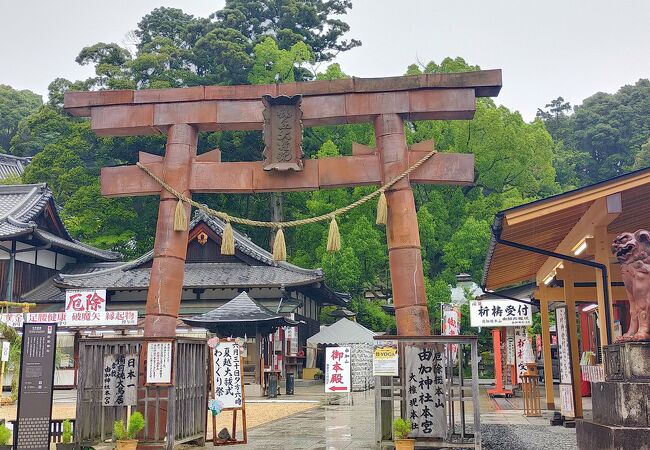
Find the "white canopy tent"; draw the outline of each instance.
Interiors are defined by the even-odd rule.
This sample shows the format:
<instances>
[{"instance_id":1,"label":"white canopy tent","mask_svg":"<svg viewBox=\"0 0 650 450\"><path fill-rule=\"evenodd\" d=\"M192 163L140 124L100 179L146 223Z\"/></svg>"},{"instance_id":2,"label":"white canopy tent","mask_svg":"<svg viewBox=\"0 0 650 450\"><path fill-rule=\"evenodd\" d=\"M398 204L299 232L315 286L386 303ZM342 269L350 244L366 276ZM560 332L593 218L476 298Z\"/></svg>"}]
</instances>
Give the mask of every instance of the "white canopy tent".
<instances>
[{"instance_id":1,"label":"white canopy tent","mask_svg":"<svg viewBox=\"0 0 650 450\"><path fill-rule=\"evenodd\" d=\"M374 387L374 378L372 374L372 353L375 333L359 324L346 318L342 318L335 323L324 328L318 333L307 339L307 367L315 367L317 345L328 346L349 346L351 350L352 391L360 391Z\"/></svg>"}]
</instances>

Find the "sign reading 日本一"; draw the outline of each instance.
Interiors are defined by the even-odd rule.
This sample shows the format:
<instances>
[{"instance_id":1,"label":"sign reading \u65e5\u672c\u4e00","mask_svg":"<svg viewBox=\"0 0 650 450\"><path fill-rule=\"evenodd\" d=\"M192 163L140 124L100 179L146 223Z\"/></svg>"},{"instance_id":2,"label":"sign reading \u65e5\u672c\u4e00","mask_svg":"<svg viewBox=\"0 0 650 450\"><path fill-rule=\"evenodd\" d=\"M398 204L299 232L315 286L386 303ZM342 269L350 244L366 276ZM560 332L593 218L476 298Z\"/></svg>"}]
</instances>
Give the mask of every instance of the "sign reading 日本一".
<instances>
[{"instance_id":1,"label":"sign reading \u65e5\u672c\u4e00","mask_svg":"<svg viewBox=\"0 0 650 450\"><path fill-rule=\"evenodd\" d=\"M470 319L472 327L490 327L513 326L528 326L532 325L532 313L530 305L511 300L476 300L470 302Z\"/></svg>"},{"instance_id":2,"label":"sign reading \u65e5\u672c\u4e00","mask_svg":"<svg viewBox=\"0 0 650 450\"><path fill-rule=\"evenodd\" d=\"M137 388L138 356L135 354L113 354L104 356L104 373L102 399L102 406L118 406L135 405L137 398Z\"/></svg>"},{"instance_id":3,"label":"sign reading \u65e5\u672c\u4e00","mask_svg":"<svg viewBox=\"0 0 650 450\"><path fill-rule=\"evenodd\" d=\"M427 437L442 438L446 437L446 411L444 390L445 376L445 370L443 354L445 346L438 344L420 344L418 345L406 345L405 350L405 372L407 392L406 401L407 411L407 419L411 421L411 429L410 438Z\"/></svg>"},{"instance_id":4,"label":"sign reading \u65e5\u672c\u4e00","mask_svg":"<svg viewBox=\"0 0 650 450\"><path fill-rule=\"evenodd\" d=\"M377 340L374 342L373 355L373 376L399 376L399 369L398 340Z\"/></svg>"},{"instance_id":5,"label":"sign reading \u65e5\u672c\u4e00","mask_svg":"<svg viewBox=\"0 0 650 450\"><path fill-rule=\"evenodd\" d=\"M151 384L171 384L172 362L172 341L166 341L164 342L147 342L147 372L146 383Z\"/></svg>"},{"instance_id":6,"label":"sign reading \u65e5\u672c\u4e00","mask_svg":"<svg viewBox=\"0 0 650 450\"><path fill-rule=\"evenodd\" d=\"M326 354L325 392L350 392L351 381L350 358L350 347L326 347Z\"/></svg>"},{"instance_id":7,"label":"sign reading \u65e5\u672c\u4e00","mask_svg":"<svg viewBox=\"0 0 650 450\"><path fill-rule=\"evenodd\" d=\"M213 390L214 398L219 400L223 403L223 408L241 408L243 405L243 379L242 375L240 347L236 342L219 342L213 350L213 361L214 383Z\"/></svg>"}]
</instances>

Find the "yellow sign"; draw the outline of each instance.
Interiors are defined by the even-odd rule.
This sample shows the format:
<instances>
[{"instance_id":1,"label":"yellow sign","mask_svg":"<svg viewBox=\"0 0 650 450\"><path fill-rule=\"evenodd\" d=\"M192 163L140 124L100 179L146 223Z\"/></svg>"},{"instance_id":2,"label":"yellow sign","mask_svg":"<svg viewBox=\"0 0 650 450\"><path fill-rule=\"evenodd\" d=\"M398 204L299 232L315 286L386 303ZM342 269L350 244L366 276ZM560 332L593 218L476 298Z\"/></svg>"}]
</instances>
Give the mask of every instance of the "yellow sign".
<instances>
[{"instance_id":1,"label":"yellow sign","mask_svg":"<svg viewBox=\"0 0 650 450\"><path fill-rule=\"evenodd\" d=\"M376 342L375 340L373 354L373 376L398 376L399 372L398 365L399 358L398 351L398 342L395 340L381 340Z\"/></svg>"}]
</instances>

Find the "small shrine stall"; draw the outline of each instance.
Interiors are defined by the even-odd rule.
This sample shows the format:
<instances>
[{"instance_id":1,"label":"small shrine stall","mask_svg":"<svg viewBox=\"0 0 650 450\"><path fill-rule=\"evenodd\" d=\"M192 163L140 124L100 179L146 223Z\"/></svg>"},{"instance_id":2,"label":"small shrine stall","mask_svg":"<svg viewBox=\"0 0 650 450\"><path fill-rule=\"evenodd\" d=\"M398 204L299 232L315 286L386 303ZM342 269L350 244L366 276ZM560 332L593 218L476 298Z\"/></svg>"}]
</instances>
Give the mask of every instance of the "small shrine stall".
<instances>
[{"instance_id":1,"label":"small shrine stall","mask_svg":"<svg viewBox=\"0 0 650 450\"><path fill-rule=\"evenodd\" d=\"M525 282L535 282L534 298L540 302L543 356L545 373L552 373L550 313L555 313L559 356L560 410L565 417L583 418L582 391L583 380L598 382L604 381L602 361L603 347L612 343L630 325L630 309L619 262L612 253L612 243L619 234L650 228L650 210L647 203L650 196L650 168L646 168L561 194L508 209L497 213L492 226L493 234L486 259L482 283L488 291L520 285ZM541 403L549 409L556 409L552 382L545 384L546 401Z\"/></svg>"},{"instance_id":2,"label":"small shrine stall","mask_svg":"<svg viewBox=\"0 0 650 450\"><path fill-rule=\"evenodd\" d=\"M325 327L318 333L307 339L307 352L315 352L328 346L345 346L350 347L351 361L351 385L352 391L363 391L374 388L374 381L372 364L374 339L376 333L347 318L342 318L333 324ZM323 358L316 357L316 361L324 368Z\"/></svg>"},{"instance_id":3,"label":"small shrine stall","mask_svg":"<svg viewBox=\"0 0 650 450\"><path fill-rule=\"evenodd\" d=\"M204 328L222 338L244 338L243 360L244 364L244 383L248 391L246 395L259 396L269 384L269 378L271 374L281 377L285 375L282 363L286 350L282 333L277 341L273 339L274 335L284 327L296 327L298 322L280 314L274 313L250 297L247 292L243 292L225 304L211 311L182 320L190 326ZM279 342L279 347L276 351L275 342Z\"/></svg>"}]
</instances>

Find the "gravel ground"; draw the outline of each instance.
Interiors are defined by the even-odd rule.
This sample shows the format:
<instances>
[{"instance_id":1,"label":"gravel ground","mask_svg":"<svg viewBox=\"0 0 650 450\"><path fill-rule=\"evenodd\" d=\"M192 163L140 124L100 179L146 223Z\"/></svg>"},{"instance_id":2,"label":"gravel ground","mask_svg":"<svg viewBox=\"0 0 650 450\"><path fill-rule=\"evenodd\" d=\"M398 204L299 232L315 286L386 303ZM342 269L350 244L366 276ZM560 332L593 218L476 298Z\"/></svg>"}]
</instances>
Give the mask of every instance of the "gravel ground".
<instances>
[{"instance_id":1,"label":"gravel ground","mask_svg":"<svg viewBox=\"0 0 650 450\"><path fill-rule=\"evenodd\" d=\"M482 441L484 450L576 450L577 446L575 429L569 429L559 426L553 427L537 425L520 425L490 424L482 426Z\"/></svg>"}]
</instances>

